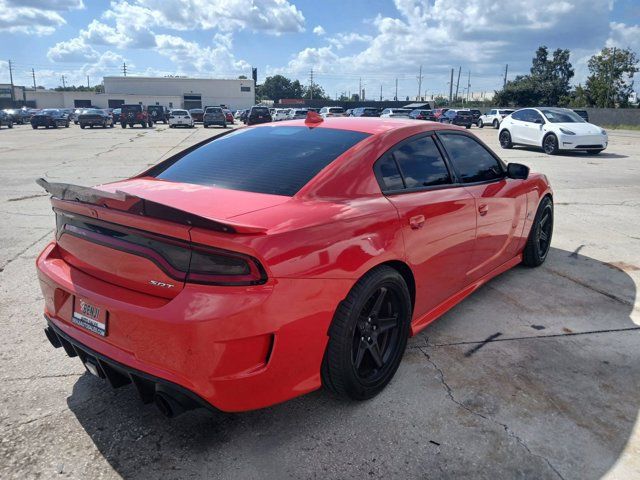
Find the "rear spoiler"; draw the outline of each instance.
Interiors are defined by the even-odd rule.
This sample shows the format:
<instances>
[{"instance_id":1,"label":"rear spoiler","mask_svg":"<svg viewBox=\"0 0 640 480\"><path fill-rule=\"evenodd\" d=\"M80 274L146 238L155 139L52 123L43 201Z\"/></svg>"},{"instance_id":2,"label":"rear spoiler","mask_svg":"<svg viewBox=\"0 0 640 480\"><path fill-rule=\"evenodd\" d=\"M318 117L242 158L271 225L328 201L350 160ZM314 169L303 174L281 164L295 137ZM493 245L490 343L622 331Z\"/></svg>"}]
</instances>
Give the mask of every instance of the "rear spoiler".
<instances>
[{"instance_id":1,"label":"rear spoiler","mask_svg":"<svg viewBox=\"0 0 640 480\"><path fill-rule=\"evenodd\" d=\"M49 182L42 178L38 178L35 182L54 198L63 201L75 202L97 206L142 216L164 220L189 226L228 233L251 234L264 233L266 228L211 219L146 199L121 191L109 192L90 187L86 187L65 183L57 183Z\"/></svg>"}]
</instances>

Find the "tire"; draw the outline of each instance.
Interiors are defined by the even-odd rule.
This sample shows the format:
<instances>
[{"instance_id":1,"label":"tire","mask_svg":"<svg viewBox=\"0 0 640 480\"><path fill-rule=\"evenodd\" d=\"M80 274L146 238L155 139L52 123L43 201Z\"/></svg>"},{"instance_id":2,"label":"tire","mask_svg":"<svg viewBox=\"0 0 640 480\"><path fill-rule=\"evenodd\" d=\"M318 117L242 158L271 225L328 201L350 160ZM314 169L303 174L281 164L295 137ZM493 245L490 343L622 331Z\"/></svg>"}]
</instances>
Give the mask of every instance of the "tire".
<instances>
[{"instance_id":1,"label":"tire","mask_svg":"<svg viewBox=\"0 0 640 480\"><path fill-rule=\"evenodd\" d=\"M107 128L107 123L105 120L102 125L102 128L105 129Z\"/></svg>"},{"instance_id":2,"label":"tire","mask_svg":"<svg viewBox=\"0 0 640 480\"><path fill-rule=\"evenodd\" d=\"M471 125L465 125L466 130L467 129L470 129L471 127Z\"/></svg>"},{"instance_id":3,"label":"tire","mask_svg":"<svg viewBox=\"0 0 640 480\"><path fill-rule=\"evenodd\" d=\"M323 386L338 396L355 400L365 400L378 394L390 381L398 368L406 347L411 317L412 306L408 287L399 272L389 266L380 266L364 275L354 286L336 310L329 332L329 341L324 355L321 374ZM381 298L383 303L376 308ZM380 318L386 314L389 318Z\"/></svg>"},{"instance_id":4,"label":"tire","mask_svg":"<svg viewBox=\"0 0 640 480\"><path fill-rule=\"evenodd\" d=\"M477 123L478 128L483 128L484 126L484 124L482 120L480 118Z\"/></svg>"},{"instance_id":5,"label":"tire","mask_svg":"<svg viewBox=\"0 0 640 480\"><path fill-rule=\"evenodd\" d=\"M109 126L109 128L113 128L114 126L113 121Z\"/></svg>"},{"instance_id":6,"label":"tire","mask_svg":"<svg viewBox=\"0 0 640 480\"><path fill-rule=\"evenodd\" d=\"M503 149L511 149L513 146L512 139L509 131L505 129L500 132L499 136L499 140L500 144Z\"/></svg>"},{"instance_id":7,"label":"tire","mask_svg":"<svg viewBox=\"0 0 640 480\"><path fill-rule=\"evenodd\" d=\"M67 122L66 121L65 128L69 128L70 124L71 123Z\"/></svg>"},{"instance_id":8,"label":"tire","mask_svg":"<svg viewBox=\"0 0 640 480\"><path fill-rule=\"evenodd\" d=\"M121 123L121 128L124 129L126 128L126 123Z\"/></svg>"},{"instance_id":9,"label":"tire","mask_svg":"<svg viewBox=\"0 0 640 480\"><path fill-rule=\"evenodd\" d=\"M225 128L226 130L227 126L227 123L226 122L222 124L222 128Z\"/></svg>"},{"instance_id":10,"label":"tire","mask_svg":"<svg viewBox=\"0 0 640 480\"><path fill-rule=\"evenodd\" d=\"M203 128L208 128L209 125L205 123L204 125L203 123Z\"/></svg>"},{"instance_id":11,"label":"tire","mask_svg":"<svg viewBox=\"0 0 640 480\"><path fill-rule=\"evenodd\" d=\"M13 129L13 123L11 122L9 122L7 126L8 126L8 129Z\"/></svg>"},{"instance_id":12,"label":"tire","mask_svg":"<svg viewBox=\"0 0 640 480\"><path fill-rule=\"evenodd\" d=\"M92 123L89 127L91 128L89 129L93 129L94 127L94 126Z\"/></svg>"},{"instance_id":13,"label":"tire","mask_svg":"<svg viewBox=\"0 0 640 480\"><path fill-rule=\"evenodd\" d=\"M58 128L58 124L54 122L52 126L52 128L56 129Z\"/></svg>"},{"instance_id":14,"label":"tire","mask_svg":"<svg viewBox=\"0 0 640 480\"><path fill-rule=\"evenodd\" d=\"M557 154L559 149L558 146L558 140L554 133L550 133L543 138L542 147L545 153L549 155L553 155Z\"/></svg>"},{"instance_id":15,"label":"tire","mask_svg":"<svg viewBox=\"0 0 640 480\"><path fill-rule=\"evenodd\" d=\"M32 125L32 129L36 129L39 127L36 125Z\"/></svg>"},{"instance_id":16,"label":"tire","mask_svg":"<svg viewBox=\"0 0 640 480\"><path fill-rule=\"evenodd\" d=\"M147 128L147 123L145 122L141 122L142 129L143 128L147 129L145 128Z\"/></svg>"},{"instance_id":17,"label":"tire","mask_svg":"<svg viewBox=\"0 0 640 480\"><path fill-rule=\"evenodd\" d=\"M84 124L80 124L80 128L83 129L85 129L85 125Z\"/></svg>"},{"instance_id":18,"label":"tire","mask_svg":"<svg viewBox=\"0 0 640 480\"><path fill-rule=\"evenodd\" d=\"M497 119L494 119L492 123L492 125L494 129L498 129L499 127L499 123Z\"/></svg>"},{"instance_id":19,"label":"tire","mask_svg":"<svg viewBox=\"0 0 640 480\"><path fill-rule=\"evenodd\" d=\"M538 267L545 261L549 251L552 238L553 228L553 203L550 197L546 196L540 203L523 252L523 265L530 267Z\"/></svg>"}]
</instances>

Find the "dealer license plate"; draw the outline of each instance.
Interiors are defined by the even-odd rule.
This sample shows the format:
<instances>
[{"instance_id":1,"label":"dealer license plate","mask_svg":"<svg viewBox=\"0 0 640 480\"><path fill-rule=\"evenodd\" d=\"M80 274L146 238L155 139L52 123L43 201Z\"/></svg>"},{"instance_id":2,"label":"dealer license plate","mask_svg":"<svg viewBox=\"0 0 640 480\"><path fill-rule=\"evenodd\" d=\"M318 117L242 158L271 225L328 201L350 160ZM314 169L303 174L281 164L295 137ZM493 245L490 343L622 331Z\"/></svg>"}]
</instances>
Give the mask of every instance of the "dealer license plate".
<instances>
[{"instance_id":1,"label":"dealer license plate","mask_svg":"<svg viewBox=\"0 0 640 480\"><path fill-rule=\"evenodd\" d=\"M107 310L89 303L85 300L75 296L72 320L74 324L79 326L96 334L103 336L107 336Z\"/></svg>"}]
</instances>

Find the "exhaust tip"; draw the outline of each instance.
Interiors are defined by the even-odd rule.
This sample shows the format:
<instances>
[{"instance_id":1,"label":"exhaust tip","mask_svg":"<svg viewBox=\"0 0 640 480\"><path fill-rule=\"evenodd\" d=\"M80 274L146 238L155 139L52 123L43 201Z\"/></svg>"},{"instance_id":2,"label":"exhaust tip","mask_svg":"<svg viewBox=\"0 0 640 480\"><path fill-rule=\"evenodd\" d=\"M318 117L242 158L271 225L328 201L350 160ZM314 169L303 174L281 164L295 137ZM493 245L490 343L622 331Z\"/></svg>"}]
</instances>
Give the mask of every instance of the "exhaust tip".
<instances>
[{"instance_id":1,"label":"exhaust tip","mask_svg":"<svg viewBox=\"0 0 640 480\"><path fill-rule=\"evenodd\" d=\"M157 392L154 397L154 402L156 406L162 415L168 418L173 418L176 414L173 409L170 399L162 392Z\"/></svg>"}]
</instances>

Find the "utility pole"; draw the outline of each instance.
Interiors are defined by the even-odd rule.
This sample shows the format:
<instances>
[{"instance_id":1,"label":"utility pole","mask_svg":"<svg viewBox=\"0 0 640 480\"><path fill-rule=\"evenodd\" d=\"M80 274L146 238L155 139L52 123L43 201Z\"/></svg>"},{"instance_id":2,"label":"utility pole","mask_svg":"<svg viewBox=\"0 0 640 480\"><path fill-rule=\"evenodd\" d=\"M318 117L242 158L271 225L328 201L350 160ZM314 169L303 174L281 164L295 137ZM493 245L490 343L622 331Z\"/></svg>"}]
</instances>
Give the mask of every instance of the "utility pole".
<instances>
[{"instance_id":1,"label":"utility pole","mask_svg":"<svg viewBox=\"0 0 640 480\"><path fill-rule=\"evenodd\" d=\"M358 97L359 101L362 101L362 80L360 76L359 79L359 84Z\"/></svg>"},{"instance_id":2,"label":"utility pole","mask_svg":"<svg viewBox=\"0 0 640 480\"><path fill-rule=\"evenodd\" d=\"M467 93L467 102L469 102L470 90L470 69L468 72L468 76Z\"/></svg>"},{"instance_id":3,"label":"utility pole","mask_svg":"<svg viewBox=\"0 0 640 480\"><path fill-rule=\"evenodd\" d=\"M613 47L613 49L611 61L611 65L609 75L609 83L607 88L607 92L606 101L604 106L605 108L609 108L609 99L611 95L611 90L613 83L613 77L615 65L615 61L616 47ZM615 97L613 100L613 108L615 108Z\"/></svg>"},{"instance_id":4,"label":"utility pole","mask_svg":"<svg viewBox=\"0 0 640 480\"><path fill-rule=\"evenodd\" d=\"M87 88L90 89L90 82L89 75L87 75Z\"/></svg>"},{"instance_id":5,"label":"utility pole","mask_svg":"<svg viewBox=\"0 0 640 480\"><path fill-rule=\"evenodd\" d=\"M422 65L420 65L419 76L417 77L418 83L418 94L416 100L419 101L420 101L420 97L422 89L421 88L423 76L422 73Z\"/></svg>"},{"instance_id":6,"label":"utility pole","mask_svg":"<svg viewBox=\"0 0 640 480\"><path fill-rule=\"evenodd\" d=\"M454 97L454 101L457 101L458 97L459 90L459 86L461 71L461 67L460 65L459 69L456 86L455 96Z\"/></svg>"},{"instance_id":7,"label":"utility pole","mask_svg":"<svg viewBox=\"0 0 640 480\"><path fill-rule=\"evenodd\" d=\"M63 86L63 90L64 89L66 88L65 77L66 76L62 75L61 78Z\"/></svg>"},{"instance_id":8,"label":"utility pole","mask_svg":"<svg viewBox=\"0 0 640 480\"><path fill-rule=\"evenodd\" d=\"M12 64L11 60L8 60L8 66L10 75L11 93L11 98L12 102L15 102L15 96L13 79L12 70Z\"/></svg>"},{"instance_id":9,"label":"utility pole","mask_svg":"<svg viewBox=\"0 0 640 480\"><path fill-rule=\"evenodd\" d=\"M122 66L123 76L126 77L127 75L127 69L126 62L123 62L123 68Z\"/></svg>"},{"instance_id":10,"label":"utility pole","mask_svg":"<svg viewBox=\"0 0 640 480\"><path fill-rule=\"evenodd\" d=\"M383 98L382 94L382 91L383 87L381 83L380 88L380 101L381 103Z\"/></svg>"},{"instance_id":11,"label":"utility pole","mask_svg":"<svg viewBox=\"0 0 640 480\"><path fill-rule=\"evenodd\" d=\"M313 68L311 68L310 71L310 100L313 100Z\"/></svg>"},{"instance_id":12,"label":"utility pole","mask_svg":"<svg viewBox=\"0 0 640 480\"><path fill-rule=\"evenodd\" d=\"M449 104L450 106L452 102L453 88L453 82L454 70L452 67L450 74L450 79L449 86L450 84L449 95Z\"/></svg>"},{"instance_id":13,"label":"utility pole","mask_svg":"<svg viewBox=\"0 0 640 480\"><path fill-rule=\"evenodd\" d=\"M506 86L508 70L508 64L506 64L505 67L504 79L503 84L503 88L507 87Z\"/></svg>"},{"instance_id":14,"label":"utility pole","mask_svg":"<svg viewBox=\"0 0 640 480\"><path fill-rule=\"evenodd\" d=\"M33 84L34 92L37 88L36 85L36 81L35 72L33 68L32 67L32 72Z\"/></svg>"},{"instance_id":15,"label":"utility pole","mask_svg":"<svg viewBox=\"0 0 640 480\"><path fill-rule=\"evenodd\" d=\"M394 100L397 101L398 99L398 79L396 76L395 81L395 93Z\"/></svg>"}]
</instances>

